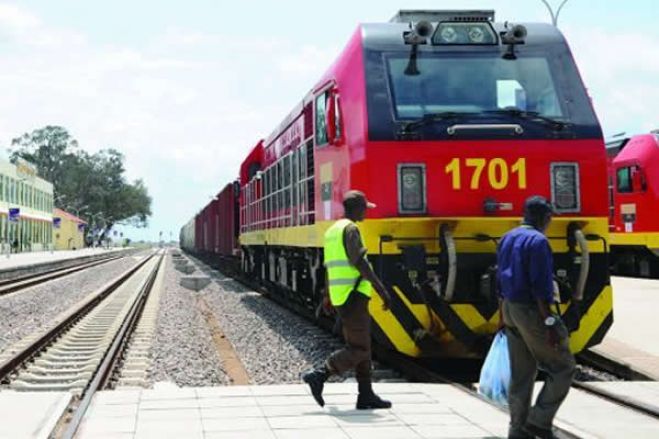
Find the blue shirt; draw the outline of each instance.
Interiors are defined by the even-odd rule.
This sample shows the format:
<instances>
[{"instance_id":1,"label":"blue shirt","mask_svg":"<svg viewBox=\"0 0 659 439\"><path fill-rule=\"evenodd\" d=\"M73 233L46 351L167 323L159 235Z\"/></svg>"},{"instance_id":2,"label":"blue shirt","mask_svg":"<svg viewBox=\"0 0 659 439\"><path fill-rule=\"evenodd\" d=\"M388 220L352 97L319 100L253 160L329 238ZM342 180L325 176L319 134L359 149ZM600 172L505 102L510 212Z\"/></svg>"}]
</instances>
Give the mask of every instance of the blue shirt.
<instances>
[{"instance_id":1,"label":"blue shirt","mask_svg":"<svg viewBox=\"0 0 659 439\"><path fill-rule=\"evenodd\" d=\"M514 302L534 302L539 298L549 303L553 303L553 261L551 249L547 238L539 231L529 226L523 225L508 232L500 241L497 252L497 277L500 296Z\"/></svg>"}]
</instances>

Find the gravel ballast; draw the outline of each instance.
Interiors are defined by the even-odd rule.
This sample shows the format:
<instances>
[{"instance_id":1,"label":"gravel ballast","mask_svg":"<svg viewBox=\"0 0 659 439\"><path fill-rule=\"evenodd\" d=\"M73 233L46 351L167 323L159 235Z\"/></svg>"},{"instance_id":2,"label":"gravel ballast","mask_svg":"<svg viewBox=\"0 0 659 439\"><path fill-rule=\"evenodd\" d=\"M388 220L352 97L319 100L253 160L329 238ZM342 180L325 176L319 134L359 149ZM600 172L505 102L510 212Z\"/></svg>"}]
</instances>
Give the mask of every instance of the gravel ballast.
<instances>
[{"instance_id":1,"label":"gravel ballast","mask_svg":"<svg viewBox=\"0 0 659 439\"><path fill-rule=\"evenodd\" d=\"M216 272L209 272L215 280L204 291L208 303L215 312L224 332L238 353L254 384L300 383L300 373L313 366L322 364L330 353L339 348L341 344L337 338L317 327L307 320L282 307L258 293L254 292L237 282Z\"/></svg>"},{"instance_id":2,"label":"gravel ballast","mask_svg":"<svg viewBox=\"0 0 659 439\"><path fill-rule=\"evenodd\" d=\"M208 287L199 293L188 290L180 286L180 273L174 269L171 257L168 253L164 284L165 289L161 298L155 339L151 351L152 363L149 382L172 382L180 386L207 386L229 384L223 369L208 328L197 303L200 294L208 291Z\"/></svg>"},{"instance_id":3,"label":"gravel ballast","mask_svg":"<svg viewBox=\"0 0 659 439\"><path fill-rule=\"evenodd\" d=\"M51 281L0 297L0 352L21 339L37 331L45 330L49 325L53 316L65 311L79 301L137 263L135 257L129 256L62 277Z\"/></svg>"}]
</instances>

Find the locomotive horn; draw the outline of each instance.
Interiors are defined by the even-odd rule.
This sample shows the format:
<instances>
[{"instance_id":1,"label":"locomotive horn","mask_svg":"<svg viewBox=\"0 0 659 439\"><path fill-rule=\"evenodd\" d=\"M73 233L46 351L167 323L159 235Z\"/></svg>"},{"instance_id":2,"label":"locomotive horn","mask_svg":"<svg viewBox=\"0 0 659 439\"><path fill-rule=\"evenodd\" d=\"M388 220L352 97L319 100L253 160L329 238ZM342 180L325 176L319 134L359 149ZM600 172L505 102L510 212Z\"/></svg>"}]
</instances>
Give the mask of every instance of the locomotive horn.
<instances>
[{"instance_id":1,"label":"locomotive horn","mask_svg":"<svg viewBox=\"0 0 659 439\"><path fill-rule=\"evenodd\" d=\"M503 44L507 45L506 51L502 57L508 60L512 60L516 59L514 45L519 44L523 44L524 40L527 35L527 30L525 26L521 25L514 25L510 28L506 25L507 30L501 33L501 39Z\"/></svg>"},{"instance_id":2,"label":"locomotive horn","mask_svg":"<svg viewBox=\"0 0 659 439\"><path fill-rule=\"evenodd\" d=\"M503 34L502 37L503 43L508 44L513 44L522 43L525 38L526 38L527 34L527 30L525 26L517 24L519 25L514 25Z\"/></svg>"},{"instance_id":3,"label":"locomotive horn","mask_svg":"<svg viewBox=\"0 0 659 439\"><path fill-rule=\"evenodd\" d=\"M423 20L418 22L415 26L414 30L417 35L421 37L426 38L430 36L433 30L433 28L432 24L428 21Z\"/></svg>"},{"instance_id":4,"label":"locomotive horn","mask_svg":"<svg viewBox=\"0 0 659 439\"><path fill-rule=\"evenodd\" d=\"M404 37L406 44L412 44L409 61L404 73L407 75L415 76L420 74L417 65L418 44L426 44L426 39L433 33L433 27L430 22L423 20L418 22L417 22L413 29L405 34Z\"/></svg>"}]
</instances>

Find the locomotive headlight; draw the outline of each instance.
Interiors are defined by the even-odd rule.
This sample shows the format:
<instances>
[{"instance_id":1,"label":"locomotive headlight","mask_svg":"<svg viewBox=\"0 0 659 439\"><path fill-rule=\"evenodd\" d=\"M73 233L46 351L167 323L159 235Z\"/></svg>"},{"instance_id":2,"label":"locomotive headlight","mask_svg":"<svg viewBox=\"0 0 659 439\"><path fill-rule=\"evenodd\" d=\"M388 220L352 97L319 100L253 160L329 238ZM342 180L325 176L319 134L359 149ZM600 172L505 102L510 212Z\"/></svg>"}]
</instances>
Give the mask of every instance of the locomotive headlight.
<instances>
[{"instance_id":1,"label":"locomotive headlight","mask_svg":"<svg viewBox=\"0 0 659 439\"><path fill-rule=\"evenodd\" d=\"M474 42L475 43L483 43L485 40L486 36L482 28L480 27L473 27L469 29L468 34L470 41Z\"/></svg>"},{"instance_id":2,"label":"locomotive headlight","mask_svg":"<svg viewBox=\"0 0 659 439\"><path fill-rule=\"evenodd\" d=\"M446 21L438 24L435 32L431 40L432 44L445 45L493 45L497 44L497 36L490 22L486 21L463 22L453 21Z\"/></svg>"},{"instance_id":3,"label":"locomotive headlight","mask_svg":"<svg viewBox=\"0 0 659 439\"><path fill-rule=\"evenodd\" d=\"M457 41L458 35L454 27L450 26L446 26L441 29L440 35L443 42L448 43L454 43Z\"/></svg>"},{"instance_id":4,"label":"locomotive headlight","mask_svg":"<svg viewBox=\"0 0 659 439\"><path fill-rule=\"evenodd\" d=\"M421 164L402 164L398 166L398 191L399 209L400 213L425 213L426 209L426 196L425 191L426 187L425 174L425 165Z\"/></svg>"},{"instance_id":5,"label":"locomotive headlight","mask_svg":"<svg viewBox=\"0 0 659 439\"><path fill-rule=\"evenodd\" d=\"M551 163L551 188L552 202L557 211L566 213L571 212L580 212L579 168L577 163Z\"/></svg>"}]
</instances>

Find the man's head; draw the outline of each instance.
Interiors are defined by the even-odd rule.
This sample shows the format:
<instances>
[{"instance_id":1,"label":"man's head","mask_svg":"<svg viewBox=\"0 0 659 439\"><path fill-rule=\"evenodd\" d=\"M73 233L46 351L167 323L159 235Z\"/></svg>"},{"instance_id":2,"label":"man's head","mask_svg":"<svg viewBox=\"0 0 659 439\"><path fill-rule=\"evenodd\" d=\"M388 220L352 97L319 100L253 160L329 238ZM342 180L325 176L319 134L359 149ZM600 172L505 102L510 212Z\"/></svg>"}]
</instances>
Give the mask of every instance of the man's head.
<instances>
[{"instance_id":1,"label":"man's head","mask_svg":"<svg viewBox=\"0 0 659 439\"><path fill-rule=\"evenodd\" d=\"M542 232L544 232L550 223L554 210L553 206L544 197L535 195L530 197L525 201L524 210L524 223L532 226Z\"/></svg>"},{"instance_id":2,"label":"man's head","mask_svg":"<svg viewBox=\"0 0 659 439\"><path fill-rule=\"evenodd\" d=\"M344 194L343 203L346 218L356 222L361 221L365 218L366 210L368 208L374 208L375 204L368 202L364 193L356 190L350 190Z\"/></svg>"}]
</instances>

